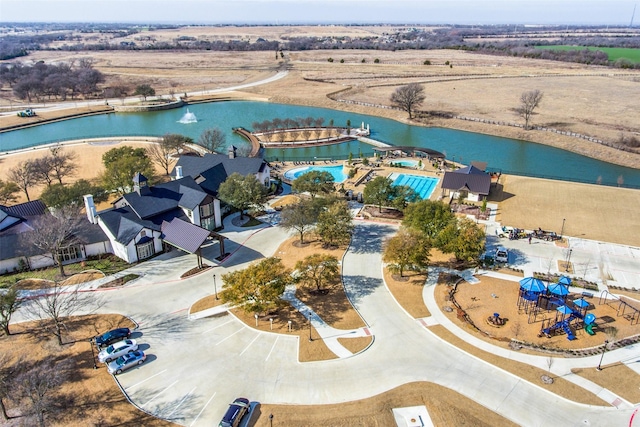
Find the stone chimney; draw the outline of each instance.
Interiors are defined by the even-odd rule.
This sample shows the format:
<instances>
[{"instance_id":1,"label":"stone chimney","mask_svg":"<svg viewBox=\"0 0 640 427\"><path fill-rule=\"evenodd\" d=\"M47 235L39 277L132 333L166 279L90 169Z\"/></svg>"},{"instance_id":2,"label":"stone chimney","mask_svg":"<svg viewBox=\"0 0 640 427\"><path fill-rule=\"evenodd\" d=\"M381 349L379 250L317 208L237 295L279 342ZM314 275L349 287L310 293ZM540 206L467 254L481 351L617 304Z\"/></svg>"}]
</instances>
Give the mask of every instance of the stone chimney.
<instances>
[{"instance_id":1,"label":"stone chimney","mask_svg":"<svg viewBox=\"0 0 640 427\"><path fill-rule=\"evenodd\" d=\"M90 195L85 195L83 196L85 205L85 208L88 220L93 224L97 224L96 210L93 199L93 196L89 194Z\"/></svg>"},{"instance_id":2,"label":"stone chimney","mask_svg":"<svg viewBox=\"0 0 640 427\"><path fill-rule=\"evenodd\" d=\"M175 180L179 180L179 179L183 178L182 167L183 166L176 166L175 169Z\"/></svg>"},{"instance_id":3,"label":"stone chimney","mask_svg":"<svg viewBox=\"0 0 640 427\"><path fill-rule=\"evenodd\" d=\"M233 159L236 158L236 147L232 145L230 145L228 149L228 155L229 159Z\"/></svg>"}]
</instances>

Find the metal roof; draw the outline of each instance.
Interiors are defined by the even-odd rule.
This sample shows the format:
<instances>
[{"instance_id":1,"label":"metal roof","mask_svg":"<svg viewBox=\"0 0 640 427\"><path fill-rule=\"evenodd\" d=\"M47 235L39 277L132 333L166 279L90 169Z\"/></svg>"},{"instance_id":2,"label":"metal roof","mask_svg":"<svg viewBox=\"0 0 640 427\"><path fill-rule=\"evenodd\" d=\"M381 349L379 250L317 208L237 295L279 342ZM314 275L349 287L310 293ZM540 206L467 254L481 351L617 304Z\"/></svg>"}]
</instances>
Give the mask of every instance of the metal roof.
<instances>
[{"instance_id":1,"label":"metal roof","mask_svg":"<svg viewBox=\"0 0 640 427\"><path fill-rule=\"evenodd\" d=\"M163 235L163 239L166 243L190 253L195 253L205 241L210 234L209 230L197 226L189 222L188 222L175 218L170 222L164 221L161 227Z\"/></svg>"},{"instance_id":2,"label":"metal roof","mask_svg":"<svg viewBox=\"0 0 640 427\"><path fill-rule=\"evenodd\" d=\"M475 194L488 195L490 190L491 178L488 174L480 170L473 166L470 166L450 172L445 172L442 182L442 189L457 190L466 189Z\"/></svg>"}]
</instances>

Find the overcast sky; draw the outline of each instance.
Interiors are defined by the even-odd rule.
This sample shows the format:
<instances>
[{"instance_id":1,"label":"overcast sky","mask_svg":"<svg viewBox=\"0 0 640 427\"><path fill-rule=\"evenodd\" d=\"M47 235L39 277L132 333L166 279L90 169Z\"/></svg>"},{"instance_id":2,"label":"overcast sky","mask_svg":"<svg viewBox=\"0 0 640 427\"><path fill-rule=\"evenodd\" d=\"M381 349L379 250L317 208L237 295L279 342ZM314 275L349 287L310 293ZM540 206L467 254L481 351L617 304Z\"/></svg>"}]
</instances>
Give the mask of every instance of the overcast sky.
<instances>
[{"instance_id":1,"label":"overcast sky","mask_svg":"<svg viewBox=\"0 0 640 427\"><path fill-rule=\"evenodd\" d=\"M0 22L119 22L225 24L361 23L417 23L490 24L497 23L530 24L568 24L629 25L637 0L408 0L235 0L0 0ZM638 26L640 11L638 9L633 26Z\"/></svg>"}]
</instances>

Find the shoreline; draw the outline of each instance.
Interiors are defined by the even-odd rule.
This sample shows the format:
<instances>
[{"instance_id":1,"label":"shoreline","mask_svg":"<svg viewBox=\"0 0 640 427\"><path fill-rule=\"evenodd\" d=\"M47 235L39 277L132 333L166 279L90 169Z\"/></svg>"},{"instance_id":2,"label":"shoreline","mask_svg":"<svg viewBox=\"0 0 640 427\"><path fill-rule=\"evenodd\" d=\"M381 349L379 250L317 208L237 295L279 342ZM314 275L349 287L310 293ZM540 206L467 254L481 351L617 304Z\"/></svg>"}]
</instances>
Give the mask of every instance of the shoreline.
<instances>
[{"instance_id":1,"label":"shoreline","mask_svg":"<svg viewBox=\"0 0 640 427\"><path fill-rule=\"evenodd\" d=\"M404 112L389 110L380 111L380 108L344 103L333 101L336 105L328 106L311 98L305 104L292 99L278 99L281 97L261 96L248 92L232 91L227 94L219 94L192 96L191 102L187 101L184 105L226 101L256 101L323 108L328 108L340 111L352 112L390 119L398 122L416 126L440 128L476 133L503 138L519 140L529 143L545 145L611 164L640 170L640 164L635 153L619 150L603 144L589 143L587 148L578 146L577 142L585 142L582 139L554 134L539 138L525 138L522 129L503 126L494 127L498 132L487 132L486 127L483 123L472 121L466 121L459 123L450 123L451 119L445 119L434 117L427 119L429 123L415 120L409 120L405 117L398 117ZM0 133L23 129L34 126L92 115L115 113L112 108L96 111L89 107L71 107L67 109L58 109L51 112L53 117L22 125L13 125L0 127ZM14 150L2 151L0 156L13 154L39 148L44 146L37 145ZM83 111L69 114L65 112L75 109ZM530 130L526 132L531 135L534 130ZM338 108L340 107L357 107L355 108ZM532 136L543 136L538 133ZM62 141L61 144L65 144L69 141ZM62 115L55 115L59 111Z\"/></svg>"}]
</instances>

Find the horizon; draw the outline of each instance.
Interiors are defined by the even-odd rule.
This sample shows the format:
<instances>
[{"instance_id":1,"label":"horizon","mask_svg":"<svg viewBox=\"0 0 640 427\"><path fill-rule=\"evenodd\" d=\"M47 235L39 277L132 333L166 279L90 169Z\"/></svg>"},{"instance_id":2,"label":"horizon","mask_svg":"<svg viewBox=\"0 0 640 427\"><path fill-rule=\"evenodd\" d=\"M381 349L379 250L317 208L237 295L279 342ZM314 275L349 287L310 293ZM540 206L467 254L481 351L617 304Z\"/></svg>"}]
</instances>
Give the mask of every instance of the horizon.
<instances>
[{"instance_id":1,"label":"horizon","mask_svg":"<svg viewBox=\"0 0 640 427\"><path fill-rule=\"evenodd\" d=\"M0 0L1 24L76 24L85 23L108 24L131 24L198 25L202 26L219 25L284 26L303 25L526 25L616 26L638 27L637 0L565 0L561 2L549 0L403 0L395 1L359 0L168 0Z\"/></svg>"}]
</instances>

